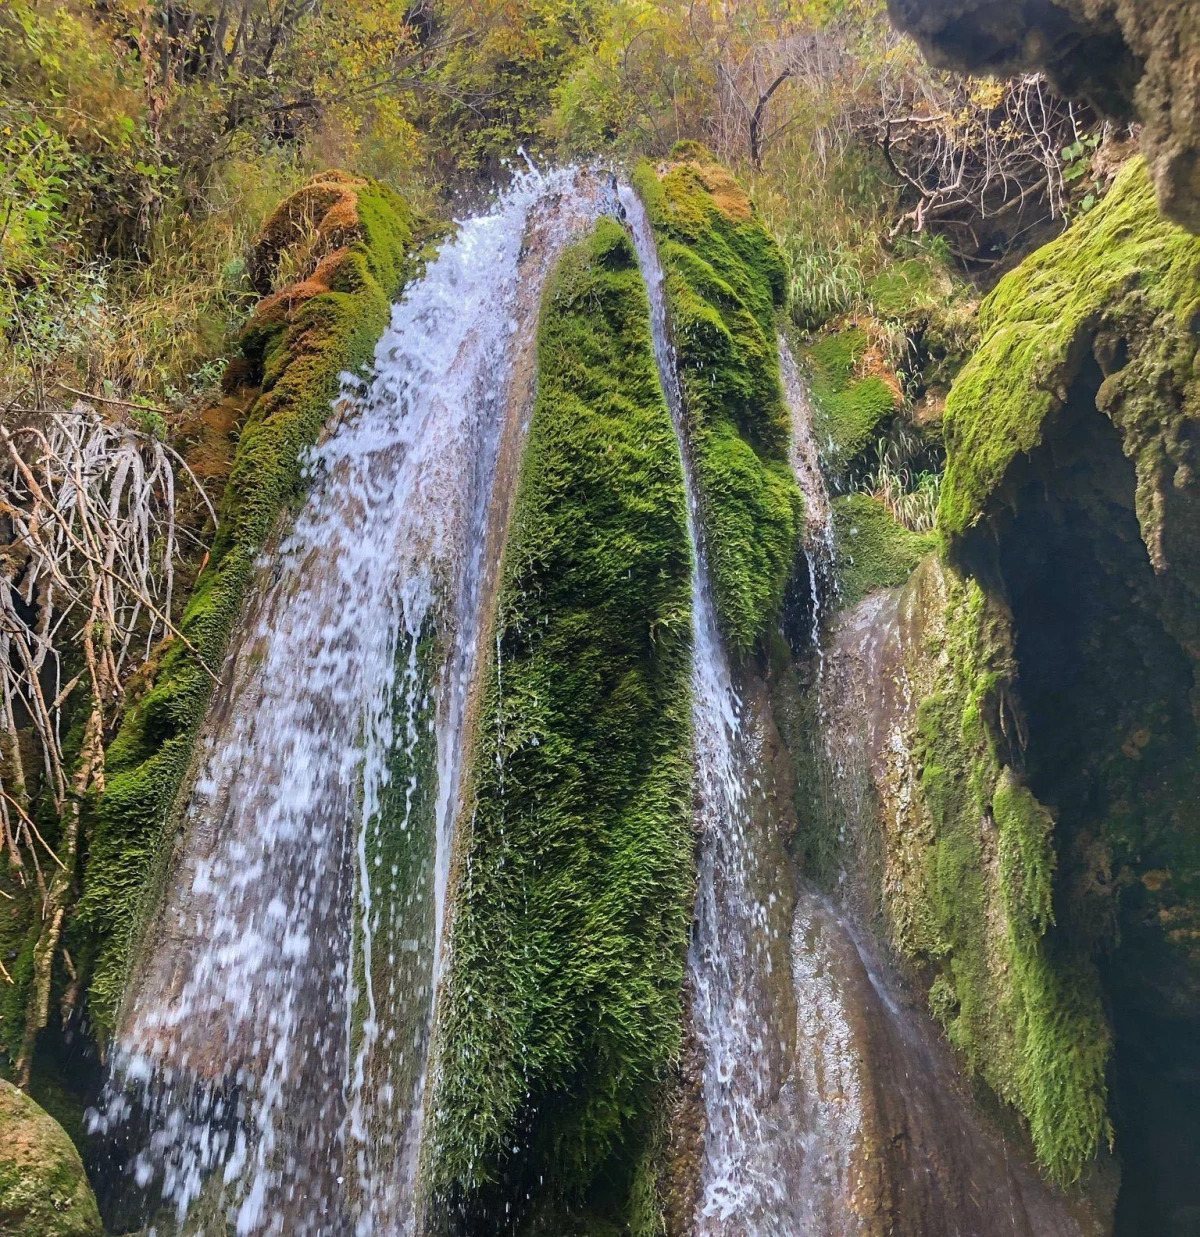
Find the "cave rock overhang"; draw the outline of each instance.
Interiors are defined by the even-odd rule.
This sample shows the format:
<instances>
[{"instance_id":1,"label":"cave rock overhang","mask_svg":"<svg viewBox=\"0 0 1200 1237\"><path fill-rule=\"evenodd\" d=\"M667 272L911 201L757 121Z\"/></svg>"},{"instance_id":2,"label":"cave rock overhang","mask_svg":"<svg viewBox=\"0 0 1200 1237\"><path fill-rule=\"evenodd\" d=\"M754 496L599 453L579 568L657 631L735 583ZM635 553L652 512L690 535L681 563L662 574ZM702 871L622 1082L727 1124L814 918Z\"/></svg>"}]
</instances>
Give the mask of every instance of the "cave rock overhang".
<instances>
[{"instance_id":1,"label":"cave rock overhang","mask_svg":"<svg viewBox=\"0 0 1200 1237\"><path fill-rule=\"evenodd\" d=\"M1142 141L1164 215L1200 234L1200 7L1186 0L1011 0L888 0L889 13L897 27L913 36L934 65L972 73L999 74L1029 71L1043 72L1065 97L1087 100L1099 113L1119 122L1140 121L1144 126Z\"/></svg>"}]
</instances>

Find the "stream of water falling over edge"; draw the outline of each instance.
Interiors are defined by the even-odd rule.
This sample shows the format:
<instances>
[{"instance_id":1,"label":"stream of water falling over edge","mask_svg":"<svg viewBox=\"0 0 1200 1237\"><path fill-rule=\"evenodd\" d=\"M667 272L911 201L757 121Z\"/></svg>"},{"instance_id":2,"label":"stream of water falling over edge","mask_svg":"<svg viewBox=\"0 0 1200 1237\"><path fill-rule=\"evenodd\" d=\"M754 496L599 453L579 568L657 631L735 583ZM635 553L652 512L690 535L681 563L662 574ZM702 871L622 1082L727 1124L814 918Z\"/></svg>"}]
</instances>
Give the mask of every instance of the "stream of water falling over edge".
<instances>
[{"instance_id":1,"label":"stream of water falling over edge","mask_svg":"<svg viewBox=\"0 0 1200 1237\"><path fill-rule=\"evenodd\" d=\"M786 1237L809 1231L816 1190L806 1188L804 1159L791 1145L799 1131L787 1121L798 1099L784 1051L770 1041L773 1007L780 1002L794 1012L787 978L770 978L789 931L767 867L767 854L747 836L754 827L749 798L760 787L752 774L761 737L737 690L718 627L686 427L686 414L668 322L663 272L645 208L631 189L620 191L650 300L652 334L661 380L678 438L683 462L693 560L693 718L700 830L696 913L688 959L693 1021L703 1049L703 1089L706 1129L695 1230L700 1234L775 1234Z\"/></svg>"},{"instance_id":2,"label":"stream of water falling over edge","mask_svg":"<svg viewBox=\"0 0 1200 1237\"><path fill-rule=\"evenodd\" d=\"M573 226L599 213L598 196L582 207L575 170L520 174L488 214L465 221L396 306L365 391L343 393L349 410L309 459L313 487L273 562L264 558L247 620L227 661L226 689L210 717L171 895L158 918L165 948L139 978L117 1047L107 1102L92 1118L93 1133L124 1132L138 1143L132 1168L141 1188L159 1187L184 1232L224 1232L227 1217L239 1236L335 1237L410 1232L428 1042L445 912L444 898L487 564L482 562L516 339L533 336L541 284ZM416 752L430 723L437 741L433 855L407 897L380 871L381 807L397 746L409 754L399 831L415 834ZM396 992L397 951L426 957L412 992ZM391 939L392 917L410 926L415 898L426 904L423 938ZM549 220L534 270L524 248L531 219L540 209ZM387 945L390 991L375 990L372 954ZM440 668L429 674L425 663L432 633L447 647ZM407 1024L417 1039L398 1050L394 1030ZM413 1001L418 1012L384 1007Z\"/></svg>"}]
</instances>

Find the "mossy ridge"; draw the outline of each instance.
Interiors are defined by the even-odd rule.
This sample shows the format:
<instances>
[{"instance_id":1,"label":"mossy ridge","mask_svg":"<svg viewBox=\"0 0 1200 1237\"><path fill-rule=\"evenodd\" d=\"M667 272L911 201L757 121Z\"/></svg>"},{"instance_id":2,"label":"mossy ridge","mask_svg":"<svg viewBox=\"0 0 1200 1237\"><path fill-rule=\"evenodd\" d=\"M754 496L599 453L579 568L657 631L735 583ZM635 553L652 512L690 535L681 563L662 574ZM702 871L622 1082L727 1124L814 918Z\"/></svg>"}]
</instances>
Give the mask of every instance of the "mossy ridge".
<instances>
[{"instance_id":1,"label":"mossy ridge","mask_svg":"<svg viewBox=\"0 0 1200 1237\"><path fill-rule=\"evenodd\" d=\"M1160 217L1143 160L1128 164L1103 202L1059 238L1039 250L1001 281L980 308L982 345L957 378L948 399L945 422L948 463L938 524L952 545L978 523L1015 458L1041 445L1054 415L1067 403L1069 387L1092 352L1106 375L1097 401L1123 435L1126 453L1137 463L1137 512L1151 556L1159 566L1163 505L1179 474L1194 468L1184 424L1200 419L1200 386L1195 375L1196 317L1200 310L1200 240Z\"/></svg>"},{"instance_id":2,"label":"mossy ridge","mask_svg":"<svg viewBox=\"0 0 1200 1237\"><path fill-rule=\"evenodd\" d=\"M869 348L868 336L861 328L852 326L827 335L802 352L809 373L817 416L816 426L823 464L834 483L844 483L852 467L863 459L899 408L901 402L897 386L879 374L859 374L860 368Z\"/></svg>"},{"instance_id":3,"label":"mossy ridge","mask_svg":"<svg viewBox=\"0 0 1200 1237\"><path fill-rule=\"evenodd\" d=\"M1012 720L1011 693L1015 672L1009 616L975 582L929 560L909 586L909 594L927 594L919 607L942 606L918 656L937 659L932 691L919 703L914 750L928 832L916 867L886 892L892 938L902 953L934 967L929 1003L969 1068L1026 1118L1039 1160L1052 1180L1073 1183L1110 1137L1105 1074L1111 1045L1094 966L1054 930L1056 856L1053 818L1026 788L1011 763L1003 727Z\"/></svg>"},{"instance_id":4,"label":"mossy ridge","mask_svg":"<svg viewBox=\"0 0 1200 1237\"><path fill-rule=\"evenodd\" d=\"M605 220L563 255L544 296L538 339L539 386L501 583L498 620L499 660L484 696L474 758L474 785L451 940L451 969L439 1029L436 1123L428 1138L426 1166L439 1228L470 1227L526 1208L623 1214L658 1083L679 1051L686 941L692 897L690 814L690 562L682 470L653 355L647 299L631 243L616 222Z\"/></svg>"},{"instance_id":5,"label":"mossy ridge","mask_svg":"<svg viewBox=\"0 0 1200 1237\"><path fill-rule=\"evenodd\" d=\"M776 337L776 310L786 300L786 266L777 245L754 215L750 200L732 176L697 147L679 151L683 159L660 170L643 161L632 178L653 225L665 274L668 303L720 626L731 649L740 655L754 647L780 605L786 580L793 566L804 505L788 461L789 421L781 386Z\"/></svg>"},{"instance_id":6,"label":"mossy ridge","mask_svg":"<svg viewBox=\"0 0 1200 1237\"><path fill-rule=\"evenodd\" d=\"M264 390L249 412L223 499L216 539L179 626L209 667L219 668L253 573L255 558L282 514L303 490L302 452L315 442L339 393L343 372L364 372L387 322L391 303L410 273L415 220L404 198L385 185L335 174L314 181L331 186L340 245L324 253L308 278L261 302L244 333L242 350ZM213 694L213 682L179 640L169 643L152 680L137 691L106 754L106 789L92 815L82 897L73 934L75 950L91 967L90 1010L100 1032L113 1030L132 941L148 882L187 773L195 740ZM344 218L349 198L358 222ZM320 235L323 220L310 221ZM274 219L289 212L285 202ZM270 220L263 235L272 236Z\"/></svg>"},{"instance_id":7,"label":"mossy ridge","mask_svg":"<svg viewBox=\"0 0 1200 1237\"><path fill-rule=\"evenodd\" d=\"M882 501L868 494L857 493L838 497L832 502L836 550L835 557L838 585L838 604L846 607L853 606L871 592L904 584L922 559L937 546L937 534L914 532L897 522Z\"/></svg>"}]
</instances>

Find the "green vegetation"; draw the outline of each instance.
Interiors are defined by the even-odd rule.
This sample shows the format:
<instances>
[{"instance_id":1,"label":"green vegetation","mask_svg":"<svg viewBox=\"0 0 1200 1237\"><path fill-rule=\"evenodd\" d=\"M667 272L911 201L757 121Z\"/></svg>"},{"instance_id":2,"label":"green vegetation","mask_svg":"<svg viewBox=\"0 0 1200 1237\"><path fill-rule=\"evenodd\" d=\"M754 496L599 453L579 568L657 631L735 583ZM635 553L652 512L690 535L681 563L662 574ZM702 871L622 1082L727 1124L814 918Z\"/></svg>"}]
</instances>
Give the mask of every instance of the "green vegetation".
<instances>
[{"instance_id":1,"label":"green vegetation","mask_svg":"<svg viewBox=\"0 0 1200 1237\"><path fill-rule=\"evenodd\" d=\"M0 1185L0 1231L8 1237L104 1237L97 1207L78 1152L64 1131L24 1093L0 1079Z\"/></svg>"},{"instance_id":2,"label":"green vegetation","mask_svg":"<svg viewBox=\"0 0 1200 1237\"><path fill-rule=\"evenodd\" d=\"M179 627L209 668L219 667L261 548L302 485L301 452L314 442L340 389L340 374L367 366L388 318L391 302L407 276L414 237L412 212L398 194L376 183L335 176L319 179L302 192L308 202L325 206L313 219L317 236L336 234L349 242L324 255L306 280L262 302L244 333L244 352L263 388L242 429L233 470L225 492L217 538ZM112 1028L140 907L192 756L193 745L213 692L213 681L182 642L173 640L141 686L106 753L106 788L95 809L77 923L79 956L92 964L91 1011L100 1028ZM263 233L271 247L278 232L297 242L291 203L285 202Z\"/></svg>"},{"instance_id":3,"label":"green vegetation","mask_svg":"<svg viewBox=\"0 0 1200 1237\"><path fill-rule=\"evenodd\" d=\"M726 171L701 154L685 151L684 158L660 176L648 163L640 165L634 178L658 238L687 417L689 449L693 458L720 626L732 650L741 654L752 648L777 610L794 560L803 505L788 459L789 423L780 383L775 312L784 299L786 273L781 253L754 214L745 192Z\"/></svg>"},{"instance_id":4,"label":"green vegetation","mask_svg":"<svg viewBox=\"0 0 1200 1237\"><path fill-rule=\"evenodd\" d=\"M1144 163L1135 159L1123 171L1109 196L1061 237L1045 246L1002 280L980 309L982 345L956 380L945 411L948 464L938 520L945 536L953 541L975 526L1017 455L1030 453L1045 440L1089 354L1094 352L1109 375L1102 391L1103 408L1120 430L1138 471L1138 510L1145 538L1152 551L1159 537L1160 498L1185 458L1179 430L1185 420L1200 415L1193 379L1196 344L1193 325L1200 297L1196 274L1200 259L1200 240L1160 218Z\"/></svg>"},{"instance_id":5,"label":"green vegetation","mask_svg":"<svg viewBox=\"0 0 1200 1237\"><path fill-rule=\"evenodd\" d=\"M450 1224L451 1202L473 1215L527 1196L624 1214L639 1142L645 1137L652 1095L679 1048L685 944L690 912L690 560L679 455L652 354L647 303L632 245L616 222L606 220L562 257L545 296L539 330L539 388L501 584L497 663L483 699L452 939L452 972L439 1032L437 1114L430 1168L439 1224Z\"/></svg>"},{"instance_id":6,"label":"green vegetation","mask_svg":"<svg viewBox=\"0 0 1200 1237\"><path fill-rule=\"evenodd\" d=\"M920 789L933 827L923 882L894 896L907 905L898 918L907 925L897 944L937 966L929 1001L968 1067L1027 1118L1038 1158L1053 1179L1073 1183L1110 1136L1105 1073L1111 1044L1094 967L1054 930L1054 821L1005 761L999 718L1008 705L1014 669L1007 618L974 581L947 574L945 624L933 652L944 650L948 660L938 671L936 690L920 704L914 756L920 768Z\"/></svg>"},{"instance_id":7,"label":"green vegetation","mask_svg":"<svg viewBox=\"0 0 1200 1237\"><path fill-rule=\"evenodd\" d=\"M904 584L921 560L936 548L937 540L933 534L910 531L896 520L882 501L868 494L850 494L835 499L833 505L839 604L846 607L854 605L871 592Z\"/></svg>"},{"instance_id":8,"label":"green vegetation","mask_svg":"<svg viewBox=\"0 0 1200 1237\"><path fill-rule=\"evenodd\" d=\"M875 373L861 373L868 348L868 339L864 330L853 328L828 335L803 352L811 373L812 389L817 411L816 428L825 466L834 479L844 478L852 465L862 461L898 408L900 395L894 380L888 382L880 365Z\"/></svg>"}]
</instances>

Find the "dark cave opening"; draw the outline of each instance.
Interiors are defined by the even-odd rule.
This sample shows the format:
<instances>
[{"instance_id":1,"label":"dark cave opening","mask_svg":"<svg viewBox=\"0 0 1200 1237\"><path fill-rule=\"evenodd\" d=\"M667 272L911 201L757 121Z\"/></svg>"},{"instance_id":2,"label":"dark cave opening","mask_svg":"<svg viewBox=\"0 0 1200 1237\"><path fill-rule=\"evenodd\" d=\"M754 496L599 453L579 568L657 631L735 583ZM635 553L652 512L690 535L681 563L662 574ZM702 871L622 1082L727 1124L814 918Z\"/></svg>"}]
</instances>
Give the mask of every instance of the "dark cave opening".
<instances>
[{"instance_id":1,"label":"dark cave opening","mask_svg":"<svg viewBox=\"0 0 1200 1237\"><path fill-rule=\"evenodd\" d=\"M1135 473L1115 427L1095 406L1102 374L1093 363L1076 382L1067 405L1043 446L1013 469L991 526L997 537L985 553L1012 607L1021 697L1028 723L1027 774L1033 792L1056 813L1059 866L1056 889L1057 946L1098 963L1116 1040L1110 1076L1110 1105L1122 1175L1115 1230L1117 1237L1196 1237L1200 1232L1200 969L1197 965L1200 774L1193 663L1164 620L1170 609L1168 582L1154 573L1134 509Z\"/></svg>"}]
</instances>

